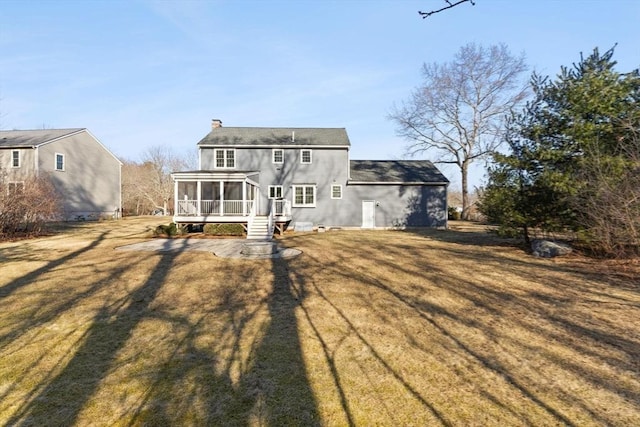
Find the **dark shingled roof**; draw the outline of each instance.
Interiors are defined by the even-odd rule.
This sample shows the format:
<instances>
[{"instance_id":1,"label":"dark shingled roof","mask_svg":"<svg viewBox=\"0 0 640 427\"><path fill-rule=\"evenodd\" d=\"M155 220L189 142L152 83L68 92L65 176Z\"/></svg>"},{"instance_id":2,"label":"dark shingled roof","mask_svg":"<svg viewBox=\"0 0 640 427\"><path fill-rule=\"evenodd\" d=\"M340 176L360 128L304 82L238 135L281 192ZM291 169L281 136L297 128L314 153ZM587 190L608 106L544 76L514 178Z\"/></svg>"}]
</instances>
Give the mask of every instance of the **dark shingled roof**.
<instances>
[{"instance_id":1,"label":"dark shingled roof","mask_svg":"<svg viewBox=\"0 0 640 427\"><path fill-rule=\"evenodd\" d=\"M390 160L381 161L361 160L350 160L351 176L351 181L358 182L372 183L376 182L385 183L449 183L448 179L434 166L432 162L424 160L418 161L402 160L398 161Z\"/></svg>"},{"instance_id":2,"label":"dark shingled roof","mask_svg":"<svg viewBox=\"0 0 640 427\"><path fill-rule=\"evenodd\" d=\"M197 144L200 145L209 145L232 146L238 145L253 146L269 145L326 146L351 146L345 128L273 128L251 127L220 127L214 129Z\"/></svg>"},{"instance_id":3,"label":"dark shingled roof","mask_svg":"<svg viewBox=\"0 0 640 427\"><path fill-rule=\"evenodd\" d=\"M72 129L53 129L31 130L22 130L0 131L0 148L25 148L34 147L58 138L84 130L81 128L74 128Z\"/></svg>"}]
</instances>

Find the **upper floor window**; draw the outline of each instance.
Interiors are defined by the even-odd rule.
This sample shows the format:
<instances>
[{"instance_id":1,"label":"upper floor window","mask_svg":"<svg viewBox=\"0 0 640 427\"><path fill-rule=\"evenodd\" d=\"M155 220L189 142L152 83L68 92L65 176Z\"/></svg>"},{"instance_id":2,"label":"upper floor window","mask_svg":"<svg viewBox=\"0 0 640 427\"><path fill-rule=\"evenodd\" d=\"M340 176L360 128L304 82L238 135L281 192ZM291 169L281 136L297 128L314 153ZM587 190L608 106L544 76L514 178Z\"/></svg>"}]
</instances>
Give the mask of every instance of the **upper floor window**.
<instances>
[{"instance_id":1,"label":"upper floor window","mask_svg":"<svg viewBox=\"0 0 640 427\"><path fill-rule=\"evenodd\" d=\"M293 191L294 195L293 200L293 207L315 207L316 191L316 185L293 185Z\"/></svg>"},{"instance_id":2,"label":"upper floor window","mask_svg":"<svg viewBox=\"0 0 640 427\"><path fill-rule=\"evenodd\" d=\"M13 150L12 153L12 167L17 168L21 167L20 166L20 151L18 150Z\"/></svg>"},{"instance_id":3,"label":"upper floor window","mask_svg":"<svg viewBox=\"0 0 640 427\"><path fill-rule=\"evenodd\" d=\"M284 150L282 149L273 149L273 156L272 154L274 164L282 164L284 161Z\"/></svg>"},{"instance_id":4,"label":"upper floor window","mask_svg":"<svg viewBox=\"0 0 640 427\"><path fill-rule=\"evenodd\" d=\"M235 168L235 149L215 149L214 154L215 152L215 168Z\"/></svg>"},{"instance_id":5,"label":"upper floor window","mask_svg":"<svg viewBox=\"0 0 640 427\"><path fill-rule=\"evenodd\" d=\"M56 153L55 156L55 170L58 171L64 171L65 169L65 158L64 154Z\"/></svg>"},{"instance_id":6,"label":"upper floor window","mask_svg":"<svg viewBox=\"0 0 640 427\"><path fill-rule=\"evenodd\" d=\"M302 149L301 151L301 155L300 159L302 164L311 164L312 162L312 150L310 149Z\"/></svg>"},{"instance_id":7,"label":"upper floor window","mask_svg":"<svg viewBox=\"0 0 640 427\"><path fill-rule=\"evenodd\" d=\"M269 199L281 199L283 196L283 186L279 185L272 185L268 187L269 197Z\"/></svg>"},{"instance_id":8,"label":"upper floor window","mask_svg":"<svg viewBox=\"0 0 640 427\"><path fill-rule=\"evenodd\" d=\"M333 184L331 187L331 199L342 199L342 186L338 184Z\"/></svg>"}]
</instances>

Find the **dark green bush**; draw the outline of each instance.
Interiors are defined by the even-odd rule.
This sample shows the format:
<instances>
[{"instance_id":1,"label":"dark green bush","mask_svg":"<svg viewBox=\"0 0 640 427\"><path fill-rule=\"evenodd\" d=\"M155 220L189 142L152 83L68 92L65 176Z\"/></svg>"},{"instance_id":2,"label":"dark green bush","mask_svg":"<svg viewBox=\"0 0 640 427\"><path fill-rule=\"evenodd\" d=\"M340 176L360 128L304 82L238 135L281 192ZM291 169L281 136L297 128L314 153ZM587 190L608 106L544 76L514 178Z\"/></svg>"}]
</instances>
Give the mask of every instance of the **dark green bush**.
<instances>
[{"instance_id":1,"label":"dark green bush","mask_svg":"<svg viewBox=\"0 0 640 427\"><path fill-rule=\"evenodd\" d=\"M206 224L203 228L203 232L208 235L227 236L242 236L244 233L244 227L240 224L235 224L225 223L223 224Z\"/></svg>"},{"instance_id":2,"label":"dark green bush","mask_svg":"<svg viewBox=\"0 0 640 427\"><path fill-rule=\"evenodd\" d=\"M153 233L155 237L163 236L172 237L178 234L178 229L175 223L174 224L173 222L168 225L161 225L157 226Z\"/></svg>"}]
</instances>

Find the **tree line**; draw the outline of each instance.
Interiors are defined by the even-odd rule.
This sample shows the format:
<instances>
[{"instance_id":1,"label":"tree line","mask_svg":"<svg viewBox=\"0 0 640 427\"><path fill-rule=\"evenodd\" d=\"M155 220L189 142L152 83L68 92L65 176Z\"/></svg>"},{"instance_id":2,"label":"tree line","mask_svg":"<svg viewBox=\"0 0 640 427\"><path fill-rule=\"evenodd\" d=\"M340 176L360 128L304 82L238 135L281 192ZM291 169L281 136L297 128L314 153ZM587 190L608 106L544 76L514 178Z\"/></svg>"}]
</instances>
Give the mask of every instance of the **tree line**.
<instances>
[{"instance_id":1,"label":"tree line","mask_svg":"<svg viewBox=\"0 0 640 427\"><path fill-rule=\"evenodd\" d=\"M197 169L197 154L190 152L180 154L165 146L154 146L145 150L141 157L141 161L129 160L123 161L122 172L122 209L124 215L145 215L154 214L167 215L172 212L174 187L170 174L176 171Z\"/></svg>"},{"instance_id":2,"label":"tree line","mask_svg":"<svg viewBox=\"0 0 640 427\"><path fill-rule=\"evenodd\" d=\"M640 126L640 77L637 69L627 72L617 71L614 56L615 47L601 54L598 49L571 66L564 66L554 79L534 74L531 79L533 97L522 110L512 113L506 123L504 139L508 148L506 153L495 152L493 156L494 163L488 170L488 184L484 190L479 207L489 220L500 225L502 233L519 233L528 242L535 232L572 232L590 249L608 255L622 255L637 251L640 243Z\"/></svg>"},{"instance_id":3,"label":"tree line","mask_svg":"<svg viewBox=\"0 0 640 427\"><path fill-rule=\"evenodd\" d=\"M521 86L521 75L527 68L523 55L512 55L504 44L485 48L471 43L461 48L452 61L444 64L424 64L423 82L401 106L394 106L389 118L397 123L397 133L408 141L408 155L427 152L433 156L434 162L457 165L461 175L462 219L469 219L470 207L467 176L470 164L476 161L488 161L486 187L479 189L477 208L489 222L499 225L499 233L522 236L527 243L538 234L569 233L588 249L603 254L616 256L637 253L640 246L640 80L638 69L623 72L616 69L615 46L603 53L597 49L570 66L563 66L554 78L533 73L528 83Z\"/></svg>"}]
</instances>

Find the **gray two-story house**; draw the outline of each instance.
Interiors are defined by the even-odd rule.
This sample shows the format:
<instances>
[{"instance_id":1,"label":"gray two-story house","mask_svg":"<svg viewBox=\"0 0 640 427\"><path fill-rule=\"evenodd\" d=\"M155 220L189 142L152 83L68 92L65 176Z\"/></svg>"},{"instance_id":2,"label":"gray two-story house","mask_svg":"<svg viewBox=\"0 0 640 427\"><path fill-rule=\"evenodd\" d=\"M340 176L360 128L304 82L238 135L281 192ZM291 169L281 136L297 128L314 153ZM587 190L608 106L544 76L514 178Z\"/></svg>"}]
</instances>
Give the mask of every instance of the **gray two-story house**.
<instances>
[{"instance_id":1,"label":"gray two-story house","mask_svg":"<svg viewBox=\"0 0 640 427\"><path fill-rule=\"evenodd\" d=\"M64 220L89 219L117 216L121 205L121 161L84 127L72 129L52 129L0 131L0 180L8 187L20 188L29 176L47 176L54 185L61 198Z\"/></svg>"},{"instance_id":2,"label":"gray two-story house","mask_svg":"<svg viewBox=\"0 0 640 427\"><path fill-rule=\"evenodd\" d=\"M283 128L223 127L221 121L214 119L211 131L198 143L199 155L199 170L174 172L175 194L174 221L179 224L192 224L237 222L247 225L249 237L269 237L275 228L281 231L285 225L292 225L294 229L337 228L445 227L447 218L447 187L449 182L430 161L377 161L349 160L350 141L344 128Z\"/></svg>"}]
</instances>

